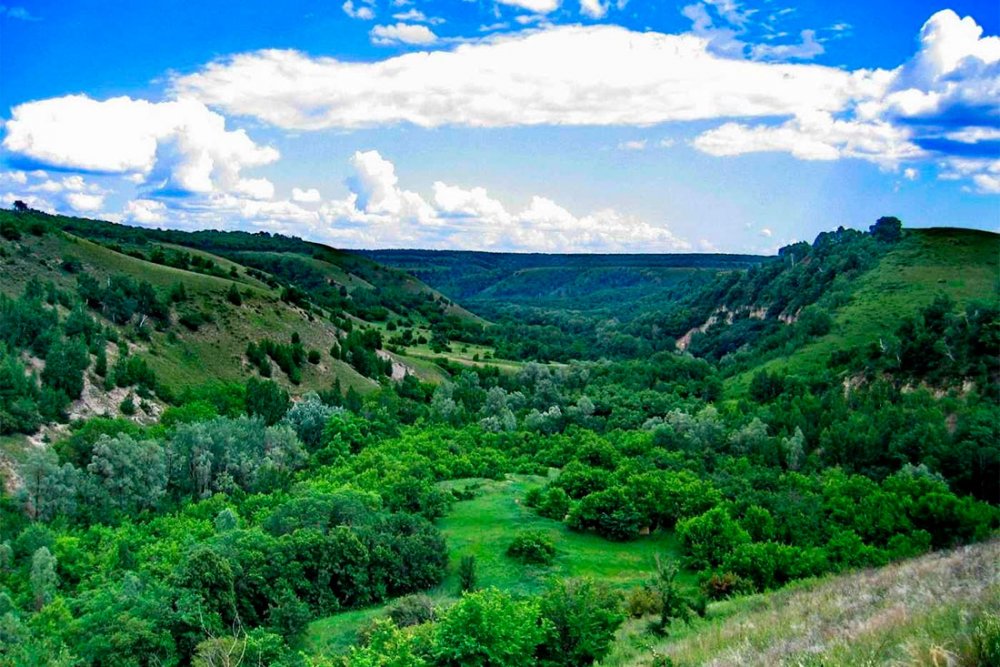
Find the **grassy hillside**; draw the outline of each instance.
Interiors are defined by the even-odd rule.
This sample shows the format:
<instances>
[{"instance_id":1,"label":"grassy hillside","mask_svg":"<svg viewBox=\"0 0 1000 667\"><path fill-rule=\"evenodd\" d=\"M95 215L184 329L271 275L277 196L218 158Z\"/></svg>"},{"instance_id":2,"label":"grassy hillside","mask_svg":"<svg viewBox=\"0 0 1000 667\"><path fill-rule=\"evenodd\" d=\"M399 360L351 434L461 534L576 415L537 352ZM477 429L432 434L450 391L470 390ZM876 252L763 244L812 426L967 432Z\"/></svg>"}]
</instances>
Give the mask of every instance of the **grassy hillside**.
<instances>
[{"instance_id":1,"label":"grassy hillside","mask_svg":"<svg viewBox=\"0 0 1000 667\"><path fill-rule=\"evenodd\" d=\"M3 240L4 270L0 276L0 291L16 297L33 278L74 294L80 273L104 282L116 275L150 283L162 295L182 285L190 299L174 309L173 322L135 341L136 351L144 357L166 389L174 392L212 380L241 381L255 372L244 357L247 344L267 338L286 343L297 333L305 349L321 353L320 363L303 364L301 381L291 383L277 368L275 378L297 393L328 388L335 383L364 392L377 386L377 381L329 354L330 348L352 328L374 329L386 338L399 327L410 328L414 339L429 340L433 323L443 321L481 327L489 324L409 275L360 256L286 237L245 233L165 231L123 226L101 221L0 210L0 222L22 230L19 238ZM440 381L444 376L427 348L420 356L398 354L394 359L424 380ZM242 304L231 303L227 295L234 285L242 296ZM177 321L187 313L191 327ZM119 327L130 338L130 327Z\"/></svg>"},{"instance_id":2,"label":"grassy hillside","mask_svg":"<svg viewBox=\"0 0 1000 667\"><path fill-rule=\"evenodd\" d=\"M103 281L114 275L124 275L151 283L156 289L165 291L176 285L183 285L189 297L182 310L208 314L212 319L192 330L176 322L165 331L152 331L147 340L136 340L136 347L166 387L174 392L212 380L233 381L245 379L250 373L243 359L247 342L265 337L288 341L293 332L299 333L306 348L324 351L322 363L305 367L301 384L287 386L296 392L327 388L339 379L342 385L363 391L376 386L375 382L360 375L346 364L325 354L337 337L337 328L330 323L280 299L277 290L248 275L242 266L235 278L228 277L229 270L240 266L208 253L200 253L224 268L227 277L209 275L155 263L128 255L71 234L26 235L15 244L8 244L0 290L12 296L21 292L29 279L50 282L71 293L76 289L76 276L83 272ZM243 304L238 306L227 302L226 292L235 283L243 296ZM77 260L81 267L70 274L60 266L65 259Z\"/></svg>"},{"instance_id":3,"label":"grassy hillside","mask_svg":"<svg viewBox=\"0 0 1000 667\"><path fill-rule=\"evenodd\" d=\"M688 627L675 625L668 640L637 642L633 633L642 620L624 628L613 653L600 664L611 667L656 665L657 656L670 658L674 665L750 666L811 665L830 667L883 664L976 666L996 664L1000 626L1000 542L995 541L946 552L939 552L877 569L792 585L780 591L711 605L706 618ZM986 656L989 645L993 649L992 658Z\"/></svg>"},{"instance_id":4,"label":"grassy hillside","mask_svg":"<svg viewBox=\"0 0 1000 667\"><path fill-rule=\"evenodd\" d=\"M808 343L791 354L767 361L758 368L735 375L726 382L731 396L744 395L754 372L762 368L776 372L809 375L825 368L834 351L863 348L896 331L902 319L931 303L936 296L943 294L951 297L960 309L974 299L997 299L1000 276L1000 235L976 230L935 228L923 230L910 230L902 240L852 285L849 301L834 312L832 326L829 333Z\"/></svg>"}]
</instances>

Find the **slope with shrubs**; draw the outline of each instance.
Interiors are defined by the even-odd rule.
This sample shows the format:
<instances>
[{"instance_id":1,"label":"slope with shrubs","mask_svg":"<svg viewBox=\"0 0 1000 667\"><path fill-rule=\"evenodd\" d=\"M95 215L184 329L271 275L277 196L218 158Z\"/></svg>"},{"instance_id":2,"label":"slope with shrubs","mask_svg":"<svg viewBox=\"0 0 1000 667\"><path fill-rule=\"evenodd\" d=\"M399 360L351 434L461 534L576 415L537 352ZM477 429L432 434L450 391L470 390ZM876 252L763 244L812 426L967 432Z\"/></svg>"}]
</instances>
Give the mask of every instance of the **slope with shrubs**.
<instances>
[{"instance_id":1,"label":"slope with shrubs","mask_svg":"<svg viewBox=\"0 0 1000 667\"><path fill-rule=\"evenodd\" d=\"M670 638L645 644L626 627L617 646L602 664L607 667L674 665L759 666L783 665L837 667L882 664L971 667L1000 665L1000 542L996 541L935 553L888 566L795 585L781 591L710 605L705 618L686 628L678 624Z\"/></svg>"},{"instance_id":2,"label":"slope with shrubs","mask_svg":"<svg viewBox=\"0 0 1000 667\"><path fill-rule=\"evenodd\" d=\"M834 312L829 332L815 339L788 355L765 362L761 368L771 371L803 375L819 372L828 367L842 367L849 354L865 355L874 346L883 346L898 334L898 329L903 322L942 297L950 301L949 310L961 313L972 302L987 308L996 308L1000 296L998 278L1000 274L1000 235L984 231L937 228L922 230L910 230L873 268L858 279L845 303ZM730 384L736 394L748 388L751 372L734 376Z\"/></svg>"}]
</instances>

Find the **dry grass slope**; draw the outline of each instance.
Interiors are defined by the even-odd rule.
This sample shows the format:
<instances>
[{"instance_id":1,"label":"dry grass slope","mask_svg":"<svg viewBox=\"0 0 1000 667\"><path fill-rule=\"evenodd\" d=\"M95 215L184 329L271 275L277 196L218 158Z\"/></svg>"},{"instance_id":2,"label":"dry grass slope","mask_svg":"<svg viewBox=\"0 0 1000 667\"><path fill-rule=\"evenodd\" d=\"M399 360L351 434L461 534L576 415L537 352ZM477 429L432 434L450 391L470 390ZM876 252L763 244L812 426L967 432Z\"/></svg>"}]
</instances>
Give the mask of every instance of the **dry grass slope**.
<instances>
[{"instance_id":1,"label":"dry grass slope","mask_svg":"<svg viewBox=\"0 0 1000 667\"><path fill-rule=\"evenodd\" d=\"M635 628L627 632L605 665L656 665L658 656L668 656L674 665L741 666L756 665L821 666L893 665L970 666L983 664L980 623L990 614L995 627L1000 606L1000 541L996 541L928 555L875 570L868 570L787 588L778 592L711 606L707 620L688 628L674 627L674 636L655 644L642 646Z\"/></svg>"}]
</instances>

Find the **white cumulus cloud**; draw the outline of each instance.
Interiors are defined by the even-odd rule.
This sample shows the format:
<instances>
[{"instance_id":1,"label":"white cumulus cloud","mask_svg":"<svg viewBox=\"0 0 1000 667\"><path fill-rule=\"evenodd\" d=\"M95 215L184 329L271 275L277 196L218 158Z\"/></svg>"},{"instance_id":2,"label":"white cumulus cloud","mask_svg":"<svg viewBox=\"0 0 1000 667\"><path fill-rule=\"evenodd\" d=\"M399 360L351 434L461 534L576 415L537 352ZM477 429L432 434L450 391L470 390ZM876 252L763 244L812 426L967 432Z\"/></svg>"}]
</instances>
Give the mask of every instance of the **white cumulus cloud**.
<instances>
[{"instance_id":1,"label":"white cumulus cloud","mask_svg":"<svg viewBox=\"0 0 1000 667\"><path fill-rule=\"evenodd\" d=\"M130 200L126 205L123 218L127 221L145 225L152 225L165 222L166 205L159 201L146 199Z\"/></svg>"},{"instance_id":2,"label":"white cumulus cloud","mask_svg":"<svg viewBox=\"0 0 1000 667\"><path fill-rule=\"evenodd\" d=\"M201 193L237 187L241 169L271 163L280 156L274 148L256 145L243 130L226 130L224 117L210 110L201 102L191 99L157 103L121 97L101 101L82 95L71 95L22 104L13 108L11 118L5 125L3 148L44 164L62 168L121 174L139 174L165 188Z\"/></svg>"},{"instance_id":3,"label":"white cumulus cloud","mask_svg":"<svg viewBox=\"0 0 1000 667\"><path fill-rule=\"evenodd\" d=\"M317 188L303 189L293 187L292 192L292 200L296 202L305 203L318 203L322 199L321 194Z\"/></svg>"},{"instance_id":4,"label":"white cumulus cloud","mask_svg":"<svg viewBox=\"0 0 1000 667\"><path fill-rule=\"evenodd\" d=\"M610 3L610 0L580 0L580 9L581 13L593 19L601 19L607 15Z\"/></svg>"},{"instance_id":5,"label":"white cumulus cloud","mask_svg":"<svg viewBox=\"0 0 1000 667\"><path fill-rule=\"evenodd\" d=\"M251 116L286 129L354 128L409 123L423 127L450 125L489 127L533 125L649 125L670 121L728 117L785 116L802 111L840 111L856 99L866 98L882 81L865 71L853 73L823 66L758 62L725 58L709 52L707 40L690 34L680 35L630 31L618 25L558 26L496 37L446 50L406 54L374 62L348 62L330 58L316 58L291 50L268 50L237 55L211 63L198 72L173 80L175 94L192 96L234 115Z\"/></svg>"},{"instance_id":6,"label":"white cumulus cloud","mask_svg":"<svg viewBox=\"0 0 1000 667\"><path fill-rule=\"evenodd\" d=\"M500 4L510 6L540 14L546 14L558 9L562 0L496 0Z\"/></svg>"},{"instance_id":7,"label":"white cumulus cloud","mask_svg":"<svg viewBox=\"0 0 1000 667\"><path fill-rule=\"evenodd\" d=\"M357 5L351 0L346 0L342 6L343 11L350 17L361 20L372 20L375 16L371 1L367 0L361 0Z\"/></svg>"},{"instance_id":8,"label":"white cumulus cloud","mask_svg":"<svg viewBox=\"0 0 1000 667\"><path fill-rule=\"evenodd\" d=\"M408 24L400 22L394 25L377 25L369 32L373 44L382 45L406 44L413 45L427 45L435 43L438 38L427 26L416 24Z\"/></svg>"},{"instance_id":9,"label":"white cumulus cloud","mask_svg":"<svg viewBox=\"0 0 1000 667\"><path fill-rule=\"evenodd\" d=\"M193 198L137 199L128 202L120 217L134 223L189 228L224 228L259 229L296 235L342 247L398 247L453 248L561 252L584 251L667 251L688 250L692 246L665 228L607 208L580 216L547 197L535 194L522 210L511 209L480 186L467 187L435 181L430 199L401 185L394 164L376 151L357 151L351 158L352 175L346 181L348 193L340 199L318 201L318 191L293 189L292 200L259 200L233 193L213 193Z\"/></svg>"}]
</instances>

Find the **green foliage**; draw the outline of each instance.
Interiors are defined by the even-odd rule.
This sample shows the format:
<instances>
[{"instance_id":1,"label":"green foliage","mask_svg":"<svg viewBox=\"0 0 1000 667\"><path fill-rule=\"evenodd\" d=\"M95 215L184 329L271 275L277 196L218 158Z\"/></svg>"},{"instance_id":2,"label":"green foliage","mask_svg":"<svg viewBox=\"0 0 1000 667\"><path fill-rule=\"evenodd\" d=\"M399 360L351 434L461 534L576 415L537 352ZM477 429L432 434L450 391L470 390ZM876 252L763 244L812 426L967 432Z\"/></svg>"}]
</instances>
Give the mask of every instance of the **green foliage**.
<instances>
[{"instance_id":1,"label":"green foliage","mask_svg":"<svg viewBox=\"0 0 1000 667\"><path fill-rule=\"evenodd\" d=\"M604 658L609 650L617 630L626 618L621 608L621 595L605 586L588 579L553 582L540 599L539 611L547 626L546 638L538 650L539 664L573 666L591 664Z\"/></svg>"},{"instance_id":2,"label":"green foliage","mask_svg":"<svg viewBox=\"0 0 1000 667\"><path fill-rule=\"evenodd\" d=\"M462 599L447 611L435 626L433 657L435 664L458 667L471 665L517 667L535 665L535 652L544 641L548 626L539 622L539 609L536 602L516 600L506 593L492 588L463 595Z\"/></svg>"},{"instance_id":3,"label":"green foliage","mask_svg":"<svg viewBox=\"0 0 1000 667\"><path fill-rule=\"evenodd\" d=\"M251 378L246 384L246 411L248 415L261 417L266 425L273 425L282 419L288 411L290 403L288 393L273 381L262 381Z\"/></svg>"},{"instance_id":4,"label":"green foliage","mask_svg":"<svg viewBox=\"0 0 1000 667\"><path fill-rule=\"evenodd\" d=\"M657 599L659 610L659 619L653 628L660 634L666 634L671 623L675 621L689 622L693 614L692 601L681 590L676 581L678 570L676 564L672 563L665 564L661 558L656 557L656 576L651 585Z\"/></svg>"},{"instance_id":5,"label":"green foliage","mask_svg":"<svg viewBox=\"0 0 1000 667\"><path fill-rule=\"evenodd\" d=\"M556 551L555 545L549 536L541 531L525 531L516 535L506 550L506 555L525 564L542 565L551 564L555 557Z\"/></svg>"},{"instance_id":6,"label":"green foliage","mask_svg":"<svg viewBox=\"0 0 1000 667\"><path fill-rule=\"evenodd\" d=\"M233 305L238 307L243 304L243 300L237 285L233 282L227 291L226 296L227 301Z\"/></svg>"},{"instance_id":7,"label":"green foliage","mask_svg":"<svg viewBox=\"0 0 1000 667\"><path fill-rule=\"evenodd\" d=\"M680 521L677 526L677 533L687 555L688 562L691 566L699 569L718 566L725 560L726 556L739 546L750 541L750 536L736 521L731 518L727 510L720 506L695 517Z\"/></svg>"},{"instance_id":8,"label":"green foliage","mask_svg":"<svg viewBox=\"0 0 1000 667\"><path fill-rule=\"evenodd\" d=\"M459 562L458 576L459 582L459 592L470 592L475 590L477 581L476 572L476 560L474 555L467 554L462 556Z\"/></svg>"}]
</instances>

